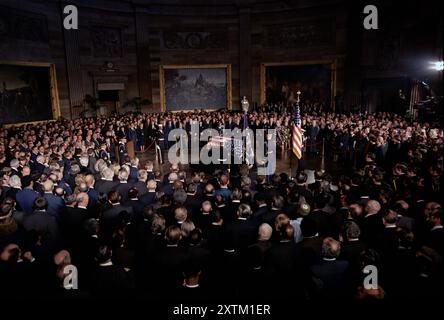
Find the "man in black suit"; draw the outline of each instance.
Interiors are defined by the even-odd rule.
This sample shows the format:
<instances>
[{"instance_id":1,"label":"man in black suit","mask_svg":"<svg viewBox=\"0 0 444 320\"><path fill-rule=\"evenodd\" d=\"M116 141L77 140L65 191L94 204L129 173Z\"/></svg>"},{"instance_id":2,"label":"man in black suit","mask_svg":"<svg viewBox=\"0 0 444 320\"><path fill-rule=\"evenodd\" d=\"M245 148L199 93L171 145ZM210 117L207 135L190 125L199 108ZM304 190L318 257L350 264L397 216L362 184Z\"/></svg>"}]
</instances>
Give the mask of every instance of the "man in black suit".
<instances>
[{"instance_id":1,"label":"man in black suit","mask_svg":"<svg viewBox=\"0 0 444 320\"><path fill-rule=\"evenodd\" d=\"M328 237L323 240L322 249L322 261L312 266L311 270L317 290L317 294L321 297L329 298L333 297L338 298L343 297L347 294L349 289L347 280L349 264L347 261L341 260L337 260L340 254L341 244L332 238Z\"/></svg>"},{"instance_id":2,"label":"man in black suit","mask_svg":"<svg viewBox=\"0 0 444 320\"><path fill-rule=\"evenodd\" d=\"M231 199L227 203L225 209L223 211L225 215L224 219L227 223L233 221L237 218L236 214L242 199L242 191L239 189L233 189L231 195Z\"/></svg>"},{"instance_id":3,"label":"man in black suit","mask_svg":"<svg viewBox=\"0 0 444 320\"><path fill-rule=\"evenodd\" d=\"M256 237L257 231L257 226L255 222L250 219L252 212L250 206L246 204L241 204L238 209L237 214L237 219L231 223L227 223L225 230L225 250L236 251L241 251L245 249L250 245L254 243Z\"/></svg>"},{"instance_id":4,"label":"man in black suit","mask_svg":"<svg viewBox=\"0 0 444 320\"><path fill-rule=\"evenodd\" d=\"M116 187L117 183L113 180L114 174L113 170L109 168L106 168L101 172L102 178L95 183L95 189L100 193L106 195L112 190Z\"/></svg>"},{"instance_id":5,"label":"man in black suit","mask_svg":"<svg viewBox=\"0 0 444 320\"><path fill-rule=\"evenodd\" d=\"M284 202L284 198L283 197L279 195L275 195L272 199L271 210L266 213L262 215L261 223L266 223L272 226L274 223L276 218L279 214L283 213Z\"/></svg>"},{"instance_id":6,"label":"man in black suit","mask_svg":"<svg viewBox=\"0 0 444 320\"><path fill-rule=\"evenodd\" d=\"M118 177L119 183L115 186L114 190L118 192L121 196L122 200L120 201L125 202L129 199L129 197L128 193L132 186L132 184L128 182L129 174L127 170L125 169L120 169L118 175Z\"/></svg>"},{"instance_id":7,"label":"man in black suit","mask_svg":"<svg viewBox=\"0 0 444 320\"><path fill-rule=\"evenodd\" d=\"M145 205L150 205L155 203L156 201L156 192L157 184L155 180L149 180L147 183L147 191L145 194L141 195L139 199L142 204Z\"/></svg>"},{"instance_id":8,"label":"man in black suit","mask_svg":"<svg viewBox=\"0 0 444 320\"><path fill-rule=\"evenodd\" d=\"M381 206L378 201L374 200L368 200L364 208L365 214L361 224L362 235L362 239L368 244L374 244L376 240L376 237L380 232L383 227L382 222L382 218L379 212L381 210Z\"/></svg>"},{"instance_id":9,"label":"man in black suit","mask_svg":"<svg viewBox=\"0 0 444 320\"><path fill-rule=\"evenodd\" d=\"M443 212L441 207L430 214L429 222L431 223L432 227L430 231L427 243L430 247L434 249L442 255L444 255L444 239L443 216Z\"/></svg>"},{"instance_id":10,"label":"man in black suit","mask_svg":"<svg viewBox=\"0 0 444 320\"><path fill-rule=\"evenodd\" d=\"M307 279L308 268L304 255L304 251L294 243L294 230L290 223L280 227L279 237L279 241L272 246L265 254L264 267L268 284L274 297L288 297L288 290L285 288L291 288L291 297L304 298L306 288L305 279ZM279 281L278 279L285 279L285 281Z\"/></svg>"},{"instance_id":11,"label":"man in black suit","mask_svg":"<svg viewBox=\"0 0 444 320\"><path fill-rule=\"evenodd\" d=\"M127 272L122 268L114 265L112 261L112 251L110 247L106 245L100 245L95 258L98 264L92 278L92 291L98 294L102 297L105 294L114 296L115 294L119 294L119 290L131 289L135 288L134 278L131 272Z\"/></svg>"},{"instance_id":12,"label":"man in black suit","mask_svg":"<svg viewBox=\"0 0 444 320\"><path fill-rule=\"evenodd\" d=\"M156 264L158 268L160 285L161 286L160 290L166 292L173 290L179 286L183 282L182 272L184 269L185 264L188 260L189 256L186 249L179 245L182 235L180 228L176 225L172 225L166 229L165 233L166 245L156 258Z\"/></svg>"},{"instance_id":13,"label":"man in black suit","mask_svg":"<svg viewBox=\"0 0 444 320\"><path fill-rule=\"evenodd\" d=\"M52 248L53 248L60 244L58 242L60 237L59 228L55 217L49 215L46 211L48 205L46 199L42 197L38 197L34 202L34 212L24 217L23 226L26 231L35 231L41 236L43 244Z\"/></svg>"},{"instance_id":14,"label":"man in black suit","mask_svg":"<svg viewBox=\"0 0 444 320\"><path fill-rule=\"evenodd\" d=\"M308 189L306 185L307 179L308 178L306 173L302 171L297 174L296 179L296 185L294 188L295 192L304 197L306 202L311 206L313 206L313 196L312 192Z\"/></svg>"},{"instance_id":15,"label":"man in black suit","mask_svg":"<svg viewBox=\"0 0 444 320\"><path fill-rule=\"evenodd\" d=\"M257 207L251 218L258 224L262 222L263 216L264 216L268 213L268 209L265 195L260 192L256 194L255 193L254 200Z\"/></svg>"},{"instance_id":16,"label":"man in black suit","mask_svg":"<svg viewBox=\"0 0 444 320\"><path fill-rule=\"evenodd\" d=\"M120 215L124 212L129 213L127 214L133 215L133 208L121 205L121 195L116 191L112 191L108 193L108 201L112 207L105 211L104 211L101 218L101 224L103 228L103 232L107 235L111 235L115 228L118 224L120 220Z\"/></svg>"},{"instance_id":17,"label":"man in black suit","mask_svg":"<svg viewBox=\"0 0 444 320\"><path fill-rule=\"evenodd\" d=\"M86 208L88 203L88 197L86 193L80 193L76 196L75 194L69 195L65 198L65 202L66 206L60 214L60 225L65 242L69 251L75 255L75 251L74 246L79 242L77 241L81 236L81 232L83 227L83 223L88 217ZM75 205L80 204L80 208Z\"/></svg>"},{"instance_id":18,"label":"man in black suit","mask_svg":"<svg viewBox=\"0 0 444 320\"><path fill-rule=\"evenodd\" d=\"M133 187L129 189L128 193L129 199L126 201L122 202L122 205L126 207L131 207L134 215L133 217L136 219L141 219L144 205L143 204L139 199L138 196L138 190Z\"/></svg>"},{"instance_id":19,"label":"man in black suit","mask_svg":"<svg viewBox=\"0 0 444 320\"><path fill-rule=\"evenodd\" d=\"M360 260L361 254L366 248L366 245L359 239L360 233L359 226L355 222L351 221L344 222L344 240L341 247L341 251L340 258L349 262L350 266L350 272L354 279L358 277L361 272Z\"/></svg>"},{"instance_id":20,"label":"man in black suit","mask_svg":"<svg viewBox=\"0 0 444 320\"><path fill-rule=\"evenodd\" d=\"M133 185L133 187L137 188L139 197L143 195L148 192L147 185L148 175L146 170L144 169L139 169L137 172L137 180Z\"/></svg>"}]
</instances>

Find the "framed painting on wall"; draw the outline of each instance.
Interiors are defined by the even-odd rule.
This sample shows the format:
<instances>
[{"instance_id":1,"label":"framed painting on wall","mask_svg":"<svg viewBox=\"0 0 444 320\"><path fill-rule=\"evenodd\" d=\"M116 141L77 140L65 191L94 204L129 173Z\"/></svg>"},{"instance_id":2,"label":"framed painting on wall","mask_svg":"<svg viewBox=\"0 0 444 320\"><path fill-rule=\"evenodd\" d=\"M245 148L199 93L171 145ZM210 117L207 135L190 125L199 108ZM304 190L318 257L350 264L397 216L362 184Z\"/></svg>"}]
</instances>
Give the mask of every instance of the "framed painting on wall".
<instances>
[{"instance_id":1,"label":"framed painting on wall","mask_svg":"<svg viewBox=\"0 0 444 320\"><path fill-rule=\"evenodd\" d=\"M266 103L273 104L280 103L291 104L296 102L296 92L301 90L301 100L306 101L324 104L327 108L334 107L334 99L336 92L336 61L301 61L299 62L267 63L261 63L261 95L260 99L262 104Z\"/></svg>"},{"instance_id":2,"label":"framed painting on wall","mask_svg":"<svg viewBox=\"0 0 444 320\"><path fill-rule=\"evenodd\" d=\"M162 111L176 111L200 109L210 110L225 109L231 110L232 105L231 88L231 65L227 64L217 64L213 65L164 65L160 66L160 99Z\"/></svg>"},{"instance_id":3,"label":"framed painting on wall","mask_svg":"<svg viewBox=\"0 0 444 320\"><path fill-rule=\"evenodd\" d=\"M0 61L0 124L13 124L43 121L56 119L60 116L60 112L56 82L55 65L47 63L21 62Z\"/></svg>"}]
</instances>

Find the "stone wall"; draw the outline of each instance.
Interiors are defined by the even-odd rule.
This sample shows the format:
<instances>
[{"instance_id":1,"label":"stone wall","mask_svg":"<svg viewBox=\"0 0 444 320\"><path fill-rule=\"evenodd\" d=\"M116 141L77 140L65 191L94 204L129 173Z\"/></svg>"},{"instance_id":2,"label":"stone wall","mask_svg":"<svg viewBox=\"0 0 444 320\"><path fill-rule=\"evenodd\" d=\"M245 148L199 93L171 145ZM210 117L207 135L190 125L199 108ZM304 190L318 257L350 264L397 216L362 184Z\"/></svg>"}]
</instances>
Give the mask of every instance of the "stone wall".
<instances>
[{"instance_id":1,"label":"stone wall","mask_svg":"<svg viewBox=\"0 0 444 320\"><path fill-rule=\"evenodd\" d=\"M152 100L153 104L143 111L160 111L159 65L231 64L232 73L232 104L234 108L239 108L239 98L245 94L252 103L261 101L261 63L308 63L312 61L332 61L335 69L336 90L349 93L345 100L359 103L361 84L366 77L383 77L389 74L399 74L407 64L407 58L418 46L426 51L435 46L442 55L442 43L438 49L436 32L416 39L414 43L409 43L409 33L422 23L433 28L440 20L427 19L434 12L424 11L417 22L403 18L391 22L386 32L362 30L362 17L363 1L330 0L314 1L310 0L298 1L245 0L233 1L188 1L176 0L158 1L144 0L122 1L99 1L77 0L66 2L37 2L29 0L15 1L3 0L0 9L0 53L0 60L47 62L54 63L56 67L59 97L62 117L79 118L85 94L97 96L99 88L118 88L121 106L128 98L139 96ZM79 30L63 30L62 25L62 7L67 4L75 4L79 11ZM11 28L11 20L20 27Z\"/></svg>"}]
</instances>

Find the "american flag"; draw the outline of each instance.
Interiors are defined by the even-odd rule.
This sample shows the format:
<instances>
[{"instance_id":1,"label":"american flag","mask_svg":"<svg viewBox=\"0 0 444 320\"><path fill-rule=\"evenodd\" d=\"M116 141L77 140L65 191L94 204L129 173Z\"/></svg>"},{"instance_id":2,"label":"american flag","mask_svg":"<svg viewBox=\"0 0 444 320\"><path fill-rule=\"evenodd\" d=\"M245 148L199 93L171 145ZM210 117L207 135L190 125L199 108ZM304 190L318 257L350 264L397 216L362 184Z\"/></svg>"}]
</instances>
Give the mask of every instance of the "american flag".
<instances>
[{"instance_id":1,"label":"american flag","mask_svg":"<svg viewBox=\"0 0 444 320\"><path fill-rule=\"evenodd\" d=\"M301 121L299 103L299 99L300 91L298 91L297 94L296 108L295 112L295 116L294 120L292 124L292 131L291 144L292 150L295 155L298 159L301 159L302 155L303 131L301 127Z\"/></svg>"}]
</instances>

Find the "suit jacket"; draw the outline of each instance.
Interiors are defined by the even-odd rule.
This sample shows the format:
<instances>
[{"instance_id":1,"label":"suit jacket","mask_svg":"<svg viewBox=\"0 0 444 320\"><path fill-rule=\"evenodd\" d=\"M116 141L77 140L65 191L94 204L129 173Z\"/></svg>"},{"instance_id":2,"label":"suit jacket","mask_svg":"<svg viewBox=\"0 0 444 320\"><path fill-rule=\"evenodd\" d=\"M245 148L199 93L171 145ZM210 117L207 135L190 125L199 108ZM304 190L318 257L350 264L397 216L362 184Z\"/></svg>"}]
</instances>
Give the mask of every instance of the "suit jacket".
<instances>
[{"instance_id":1,"label":"suit jacket","mask_svg":"<svg viewBox=\"0 0 444 320\"><path fill-rule=\"evenodd\" d=\"M135 287L134 278L131 272L126 272L123 268L113 265L108 266L98 266L96 269L92 278L92 288L93 292L100 293L100 295L106 294L117 293L121 290L130 289L134 289Z\"/></svg>"},{"instance_id":2,"label":"suit jacket","mask_svg":"<svg viewBox=\"0 0 444 320\"><path fill-rule=\"evenodd\" d=\"M48 214L57 218L62 211L65 206L64 201L62 198L51 193L46 193L46 191L43 195L43 196L47 201L48 204L47 211Z\"/></svg>"},{"instance_id":3,"label":"suit jacket","mask_svg":"<svg viewBox=\"0 0 444 320\"><path fill-rule=\"evenodd\" d=\"M144 205L139 199L130 199L122 203L122 205L126 207L131 207L133 212L133 218L139 219L142 218L143 211Z\"/></svg>"},{"instance_id":4,"label":"suit jacket","mask_svg":"<svg viewBox=\"0 0 444 320\"><path fill-rule=\"evenodd\" d=\"M250 220L238 219L230 223L226 224L225 231L225 249L233 249L239 251L246 249L250 245L254 243L257 235L257 227L254 221Z\"/></svg>"},{"instance_id":5,"label":"suit jacket","mask_svg":"<svg viewBox=\"0 0 444 320\"><path fill-rule=\"evenodd\" d=\"M442 228L437 228L432 230L431 229L427 243L430 247L436 250L442 255L444 255L444 229Z\"/></svg>"},{"instance_id":6,"label":"suit jacket","mask_svg":"<svg viewBox=\"0 0 444 320\"><path fill-rule=\"evenodd\" d=\"M236 220L237 218L237 211L240 205L240 202L234 202L232 201L227 204L225 210L221 213L225 214L223 216L224 222L231 222Z\"/></svg>"},{"instance_id":7,"label":"suit jacket","mask_svg":"<svg viewBox=\"0 0 444 320\"><path fill-rule=\"evenodd\" d=\"M265 254L264 266L267 282L270 287L270 291L279 296L279 294L286 295L284 288L291 288L292 296L298 297L300 298L304 296L307 287L306 282L308 271L308 267L306 263L305 254L303 250L292 241L286 242L279 242L273 245ZM276 281L276 278L281 278L286 279L284 282Z\"/></svg>"},{"instance_id":8,"label":"suit jacket","mask_svg":"<svg viewBox=\"0 0 444 320\"><path fill-rule=\"evenodd\" d=\"M119 203L118 203L102 213L101 222L104 229L103 231L107 234L112 233L112 232L117 225L119 221L120 215L121 212L126 211L128 214L133 215L133 211L132 207L130 207L124 206Z\"/></svg>"},{"instance_id":9,"label":"suit jacket","mask_svg":"<svg viewBox=\"0 0 444 320\"><path fill-rule=\"evenodd\" d=\"M95 184L95 188L98 192L103 194L106 195L116 187L117 183L115 181L111 181L100 179L102 180L98 180Z\"/></svg>"},{"instance_id":10,"label":"suit jacket","mask_svg":"<svg viewBox=\"0 0 444 320\"><path fill-rule=\"evenodd\" d=\"M123 183L121 182L115 186L114 190L120 193L121 197L121 201L124 202L128 200L129 199L128 192L131 187L132 189L132 184L127 182L128 183Z\"/></svg>"},{"instance_id":11,"label":"suit jacket","mask_svg":"<svg viewBox=\"0 0 444 320\"><path fill-rule=\"evenodd\" d=\"M35 231L42 235L44 244L53 247L58 244L59 236L59 228L55 217L50 215L45 211L35 211L25 217L23 223L23 227L28 231Z\"/></svg>"},{"instance_id":12,"label":"suit jacket","mask_svg":"<svg viewBox=\"0 0 444 320\"><path fill-rule=\"evenodd\" d=\"M142 181L138 181L134 183L133 186L134 187L138 190L138 194L139 198L143 195L147 193L148 191L146 184L147 183Z\"/></svg>"},{"instance_id":13,"label":"suit jacket","mask_svg":"<svg viewBox=\"0 0 444 320\"><path fill-rule=\"evenodd\" d=\"M265 204L265 206L260 207L253 213L252 218L258 224L262 222L263 216L265 216L268 212L268 208Z\"/></svg>"},{"instance_id":14,"label":"suit jacket","mask_svg":"<svg viewBox=\"0 0 444 320\"><path fill-rule=\"evenodd\" d=\"M162 289L166 290L175 288L182 283L183 279L183 273L185 264L188 260L189 256L187 250L179 246L166 246L159 254L156 260L158 268L160 284L162 285Z\"/></svg>"},{"instance_id":15,"label":"suit jacket","mask_svg":"<svg viewBox=\"0 0 444 320\"><path fill-rule=\"evenodd\" d=\"M33 211L33 204L35 199L40 196L39 193L33 190L28 188L25 188L21 190L15 189L18 191L15 198L16 198L17 205L18 209L26 213L27 214L31 214Z\"/></svg>"},{"instance_id":16,"label":"suit jacket","mask_svg":"<svg viewBox=\"0 0 444 320\"><path fill-rule=\"evenodd\" d=\"M144 206L154 204L156 201L156 192L148 192L141 196L139 196L139 200Z\"/></svg>"},{"instance_id":17,"label":"suit jacket","mask_svg":"<svg viewBox=\"0 0 444 320\"><path fill-rule=\"evenodd\" d=\"M349 262L341 260L328 261L322 260L321 262L311 267L312 274L319 282L318 288L320 289L318 293L323 297L337 297L344 296L347 292L348 287L347 278L347 271L349 267Z\"/></svg>"}]
</instances>

